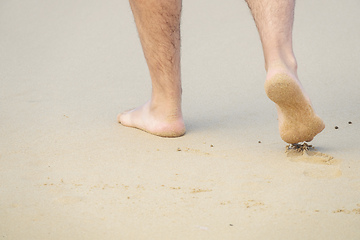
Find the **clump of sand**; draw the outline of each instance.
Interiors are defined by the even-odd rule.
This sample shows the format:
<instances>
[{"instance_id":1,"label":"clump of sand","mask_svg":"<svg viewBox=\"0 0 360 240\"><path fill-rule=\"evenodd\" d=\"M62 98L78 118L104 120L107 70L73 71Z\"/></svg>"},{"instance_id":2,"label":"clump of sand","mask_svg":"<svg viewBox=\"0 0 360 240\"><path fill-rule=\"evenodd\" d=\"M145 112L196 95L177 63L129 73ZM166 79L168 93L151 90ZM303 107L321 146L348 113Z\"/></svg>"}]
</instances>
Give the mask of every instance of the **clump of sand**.
<instances>
[{"instance_id":1,"label":"clump of sand","mask_svg":"<svg viewBox=\"0 0 360 240\"><path fill-rule=\"evenodd\" d=\"M340 161L336 159L332 156L327 154L316 151L316 150L312 145L305 143L298 143L296 144L290 144L286 146L286 148L285 152L287 156L293 158L290 160L294 161L298 161L317 164L332 165L338 164Z\"/></svg>"}]
</instances>

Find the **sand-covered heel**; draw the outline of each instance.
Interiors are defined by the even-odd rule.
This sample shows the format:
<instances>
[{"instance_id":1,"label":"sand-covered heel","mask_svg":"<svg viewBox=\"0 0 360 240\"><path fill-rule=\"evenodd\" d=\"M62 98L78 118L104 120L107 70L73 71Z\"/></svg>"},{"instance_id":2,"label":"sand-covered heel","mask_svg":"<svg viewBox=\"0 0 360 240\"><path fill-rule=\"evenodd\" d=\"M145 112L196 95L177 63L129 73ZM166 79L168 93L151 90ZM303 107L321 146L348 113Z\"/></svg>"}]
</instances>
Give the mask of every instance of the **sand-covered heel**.
<instances>
[{"instance_id":1,"label":"sand-covered heel","mask_svg":"<svg viewBox=\"0 0 360 240\"><path fill-rule=\"evenodd\" d=\"M289 105L307 101L306 100L301 89L297 84L292 78L285 74L277 74L272 77L272 78L265 82L265 90L267 95L272 101L281 106L285 104Z\"/></svg>"}]
</instances>

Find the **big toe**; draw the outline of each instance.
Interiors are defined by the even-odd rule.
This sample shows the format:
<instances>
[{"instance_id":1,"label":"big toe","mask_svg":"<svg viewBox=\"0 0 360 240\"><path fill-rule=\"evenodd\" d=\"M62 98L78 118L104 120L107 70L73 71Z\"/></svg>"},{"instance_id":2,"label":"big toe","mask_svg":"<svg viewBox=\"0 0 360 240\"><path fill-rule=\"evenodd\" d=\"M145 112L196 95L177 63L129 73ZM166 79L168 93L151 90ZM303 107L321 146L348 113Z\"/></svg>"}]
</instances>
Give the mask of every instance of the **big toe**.
<instances>
[{"instance_id":1,"label":"big toe","mask_svg":"<svg viewBox=\"0 0 360 240\"><path fill-rule=\"evenodd\" d=\"M122 125L126 125L127 126L132 124L130 124L131 122L131 116L130 112L133 110L129 110L127 111L126 111L117 115L117 118L118 122L122 124Z\"/></svg>"},{"instance_id":2,"label":"big toe","mask_svg":"<svg viewBox=\"0 0 360 240\"><path fill-rule=\"evenodd\" d=\"M117 120L120 124L121 123L122 113L121 113L117 115Z\"/></svg>"}]
</instances>

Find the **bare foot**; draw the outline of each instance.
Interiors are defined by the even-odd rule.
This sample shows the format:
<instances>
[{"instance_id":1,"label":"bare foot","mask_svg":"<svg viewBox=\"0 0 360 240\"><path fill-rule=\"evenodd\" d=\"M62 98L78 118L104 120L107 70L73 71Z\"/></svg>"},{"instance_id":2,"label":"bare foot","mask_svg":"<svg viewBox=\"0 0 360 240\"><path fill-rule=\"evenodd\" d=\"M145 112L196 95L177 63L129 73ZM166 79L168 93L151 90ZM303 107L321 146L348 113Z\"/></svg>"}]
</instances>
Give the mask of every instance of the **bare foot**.
<instances>
[{"instance_id":1,"label":"bare foot","mask_svg":"<svg viewBox=\"0 0 360 240\"><path fill-rule=\"evenodd\" d=\"M163 137L177 137L181 136L185 134L185 127L183 119L181 113L170 114L160 108L152 107L150 101L142 106L132 110L127 111L118 115L117 120L123 125L129 127L137 128L152 134Z\"/></svg>"},{"instance_id":2,"label":"bare foot","mask_svg":"<svg viewBox=\"0 0 360 240\"><path fill-rule=\"evenodd\" d=\"M282 72L277 72L276 74L272 73L267 79L265 83L265 90L267 95L276 105L278 111L279 129L281 138L286 142L292 144L305 141L309 142L319 133L323 130L325 126L322 120L316 114L313 109L309 98L305 94L296 76Z\"/></svg>"}]
</instances>

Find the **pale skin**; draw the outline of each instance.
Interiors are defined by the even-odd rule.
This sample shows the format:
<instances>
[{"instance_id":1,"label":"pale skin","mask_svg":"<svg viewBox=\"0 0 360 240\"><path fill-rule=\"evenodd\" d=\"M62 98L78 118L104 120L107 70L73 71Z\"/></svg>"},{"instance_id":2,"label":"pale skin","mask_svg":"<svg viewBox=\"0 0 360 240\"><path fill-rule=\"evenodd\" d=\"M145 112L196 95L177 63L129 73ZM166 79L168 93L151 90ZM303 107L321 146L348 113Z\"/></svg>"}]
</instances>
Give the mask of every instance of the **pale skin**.
<instances>
[{"instance_id":1,"label":"pale skin","mask_svg":"<svg viewBox=\"0 0 360 240\"><path fill-rule=\"evenodd\" d=\"M180 43L180 23L182 0L130 0L130 5L133 12L140 39L149 70L152 83L152 92L151 99L143 105L137 108L118 115L118 121L125 126L137 128L152 134L164 137L180 137L186 132L181 107L181 92ZM323 122L314 111L309 98L303 89L297 75L297 64L292 45L292 34L295 0L246 0L253 16L261 39L265 62L265 68L267 73L265 81L265 91L269 98L276 104L278 115L280 136L286 142L292 144L305 141L310 141L326 127Z\"/></svg>"}]
</instances>

